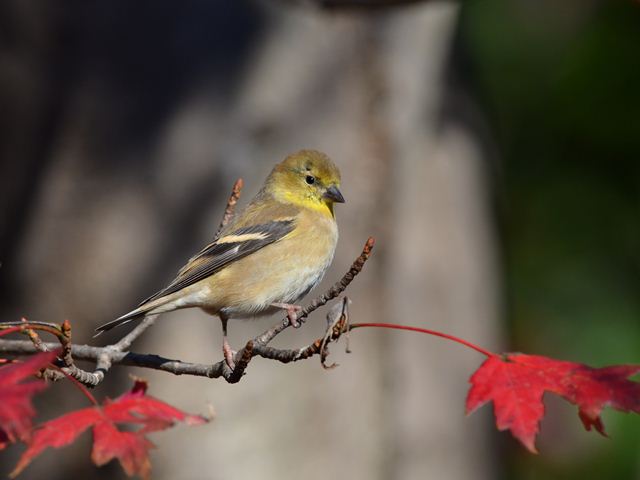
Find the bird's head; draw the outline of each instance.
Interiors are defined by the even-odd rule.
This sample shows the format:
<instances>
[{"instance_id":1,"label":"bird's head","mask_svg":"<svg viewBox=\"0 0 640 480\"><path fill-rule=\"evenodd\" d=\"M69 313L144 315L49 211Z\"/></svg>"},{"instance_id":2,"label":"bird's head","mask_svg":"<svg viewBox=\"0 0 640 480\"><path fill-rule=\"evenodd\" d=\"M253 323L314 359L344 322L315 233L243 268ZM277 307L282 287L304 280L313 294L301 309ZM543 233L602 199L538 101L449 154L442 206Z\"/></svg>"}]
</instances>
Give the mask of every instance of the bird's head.
<instances>
[{"instance_id":1,"label":"bird's head","mask_svg":"<svg viewBox=\"0 0 640 480\"><path fill-rule=\"evenodd\" d=\"M267 182L268 188L276 197L284 201L290 202L302 207L310 208L333 215L333 204L346 202L339 189L341 179L339 170L326 154L313 150L302 150L287 157L273 169Z\"/></svg>"}]
</instances>

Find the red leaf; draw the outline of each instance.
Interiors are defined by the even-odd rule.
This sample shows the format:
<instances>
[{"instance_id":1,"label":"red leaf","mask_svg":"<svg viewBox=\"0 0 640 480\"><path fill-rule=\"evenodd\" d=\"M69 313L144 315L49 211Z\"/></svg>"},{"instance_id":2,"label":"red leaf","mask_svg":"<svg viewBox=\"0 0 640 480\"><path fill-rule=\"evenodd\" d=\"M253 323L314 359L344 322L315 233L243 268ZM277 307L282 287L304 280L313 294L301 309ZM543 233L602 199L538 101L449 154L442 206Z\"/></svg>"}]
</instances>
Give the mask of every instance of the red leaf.
<instances>
[{"instance_id":1,"label":"red leaf","mask_svg":"<svg viewBox=\"0 0 640 480\"><path fill-rule=\"evenodd\" d=\"M493 401L498 430L509 430L526 448L535 453L535 440L544 411L542 399L545 392L552 392L579 406L579 415L586 429L593 427L604 436L604 429L600 416L605 405L624 412L640 412L640 383L627 379L640 371L640 366L626 365L597 368L578 363L557 360L541 356L518 354L508 354L504 356L493 355L485 361L469 380L472 385L467 397L466 406L467 414L471 413L488 401Z\"/></svg>"},{"instance_id":2,"label":"red leaf","mask_svg":"<svg viewBox=\"0 0 640 480\"><path fill-rule=\"evenodd\" d=\"M18 474L38 455L44 450L49 447L59 448L70 444L82 433L97 422L101 420L101 415L98 409L92 408L86 408L62 416L41 425L35 431L31 440L28 444L28 448L23 454L11 475L14 476Z\"/></svg>"},{"instance_id":3,"label":"red leaf","mask_svg":"<svg viewBox=\"0 0 640 480\"><path fill-rule=\"evenodd\" d=\"M127 475L132 476L137 474L144 478L149 478L151 469L151 465L148 455L148 450L155 447L145 436L136 433L119 431L111 421L101 421L96 423L93 429L93 435L94 443L91 457L96 465L101 466L116 458L119 460Z\"/></svg>"},{"instance_id":4,"label":"red leaf","mask_svg":"<svg viewBox=\"0 0 640 480\"><path fill-rule=\"evenodd\" d=\"M121 423L131 423L144 425L141 431L145 433L166 429L177 421L192 425L199 425L206 421L202 416L190 415L172 406L145 394L147 386L146 382L136 379L133 389L120 397L115 402L105 401L103 409L111 421Z\"/></svg>"},{"instance_id":5,"label":"red leaf","mask_svg":"<svg viewBox=\"0 0 640 480\"><path fill-rule=\"evenodd\" d=\"M138 475L146 479L150 474L151 465L148 456L148 450L155 446L144 436L151 431L163 430L172 426L177 422L182 422L192 426L209 422L205 417L187 414L161 401L146 395L146 382L136 381L132 390L113 401L107 399L102 406L94 406L70 413L45 423L36 429L30 442L11 475L15 477L38 455L48 447L61 447L70 444L82 433L91 426L93 430L93 442L92 459L96 465L102 466L116 457L128 475ZM143 427L134 432L124 432L117 429L117 423L128 423Z\"/></svg>"},{"instance_id":6,"label":"red leaf","mask_svg":"<svg viewBox=\"0 0 640 480\"><path fill-rule=\"evenodd\" d=\"M28 440L32 426L32 419L36 413L31 401L32 396L48 386L43 380L37 380L24 382L24 380L32 376L51 362L56 357L57 351L36 354L23 363L13 363L0 368L0 450L16 440Z\"/></svg>"}]
</instances>

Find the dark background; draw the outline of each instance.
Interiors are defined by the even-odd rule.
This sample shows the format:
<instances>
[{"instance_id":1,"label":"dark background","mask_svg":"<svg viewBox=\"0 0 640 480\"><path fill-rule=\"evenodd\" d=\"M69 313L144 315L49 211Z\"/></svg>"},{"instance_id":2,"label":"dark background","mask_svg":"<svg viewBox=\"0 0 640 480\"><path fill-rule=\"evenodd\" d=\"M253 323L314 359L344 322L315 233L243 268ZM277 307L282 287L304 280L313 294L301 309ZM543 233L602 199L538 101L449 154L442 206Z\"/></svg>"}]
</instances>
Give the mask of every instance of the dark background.
<instances>
[{"instance_id":1,"label":"dark background","mask_svg":"<svg viewBox=\"0 0 640 480\"><path fill-rule=\"evenodd\" d=\"M0 3L0 310L3 319L72 320L78 342L89 342L92 328L125 312L164 283L213 234L232 182L241 175L246 181L246 202L275 162L303 146L326 150L343 170L346 203L338 212L342 238L329 280L339 276L370 233L379 238L376 255L351 293L357 320L395 321L439 328L495 349L534 353L597 365L640 362L640 7L632 1L509 1L427 2L383 8L320 8L312 2L247 1L127 2L69 1L58 3L12 0ZM640 421L634 417L605 411L609 441L582 431L574 408L549 398L537 456L530 455L504 434L494 433L489 410L463 419L464 383L481 359L437 341L363 332L352 356L340 358L341 368L327 375L315 365L288 367L259 364L236 389L210 381L139 372L152 380L152 393L182 408L202 411L209 400L220 410L213 426L156 437L161 451L152 457L156 478L300 477L385 478L639 478ZM186 312L160 323L139 348L195 361L218 355L219 331L201 312ZM21 477L93 475L86 443L38 459ZM52 415L84 404L70 389L58 384L39 404ZM126 370L116 370L96 395L117 395L129 384ZM239 344L270 323L233 325L232 340ZM2 453L3 474L15 460L18 448ZM288 453L279 448L314 431L314 440L295 444ZM105 479L122 475L118 466L99 470ZM304 334L296 332L283 341L297 345Z\"/></svg>"}]
</instances>

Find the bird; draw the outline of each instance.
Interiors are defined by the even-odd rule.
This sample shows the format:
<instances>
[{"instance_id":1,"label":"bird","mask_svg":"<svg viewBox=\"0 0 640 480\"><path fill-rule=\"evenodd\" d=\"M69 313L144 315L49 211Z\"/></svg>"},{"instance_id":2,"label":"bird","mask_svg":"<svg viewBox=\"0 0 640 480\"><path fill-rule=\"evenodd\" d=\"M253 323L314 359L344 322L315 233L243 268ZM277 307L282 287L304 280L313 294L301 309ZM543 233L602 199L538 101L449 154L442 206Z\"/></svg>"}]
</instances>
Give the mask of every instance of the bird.
<instances>
[{"instance_id":1,"label":"bird","mask_svg":"<svg viewBox=\"0 0 640 480\"><path fill-rule=\"evenodd\" d=\"M96 328L98 334L137 319L181 309L196 307L211 315L218 316L222 325L223 341L222 348L225 362L233 371L235 354L228 341L227 320L234 318L247 318L269 315L284 309L292 326L298 327L297 314L302 308L297 303L319 284L332 261L338 240L338 230L333 204L346 202L340 190L341 177L339 169L327 155L317 150L302 150L288 156L273 168L259 191L247 206L224 227L217 238L188 260L171 283L139 304L137 308L110 322Z\"/></svg>"}]
</instances>

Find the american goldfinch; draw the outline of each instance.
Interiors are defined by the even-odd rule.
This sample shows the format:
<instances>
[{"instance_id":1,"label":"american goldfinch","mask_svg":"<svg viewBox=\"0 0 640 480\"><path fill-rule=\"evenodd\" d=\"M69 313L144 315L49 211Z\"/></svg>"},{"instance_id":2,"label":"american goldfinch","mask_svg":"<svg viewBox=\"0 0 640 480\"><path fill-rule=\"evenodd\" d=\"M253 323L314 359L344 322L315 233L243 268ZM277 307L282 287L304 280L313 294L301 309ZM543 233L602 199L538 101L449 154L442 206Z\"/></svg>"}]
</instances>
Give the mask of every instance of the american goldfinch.
<instances>
[{"instance_id":1,"label":"american goldfinch","mask_svg":"<svg viewBox=\"0 0 640 480\"><path fill-rule=\"evenodd\" d=\"M261 189L246 208L225 227L218 238L190 259L168 286L145 300L135 309L113 321L98 327L97 331L102 332L146 315L157 314L184 308L197 307L221 319L223 331L223 352L228 365L233 369L233 353L227 341L227 321L231 318L271 314L280 309L286 310L291 323L296 326L296 313L301 308L295 304L320 282L333 257L338 237L338 231L334 213L334 203L345 201L339 189L341 179L339 170L326 154L312 150L303 150L289 156L274 167Z\"/></svg>"}]
</instances>

